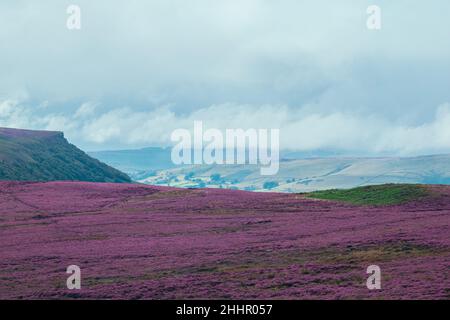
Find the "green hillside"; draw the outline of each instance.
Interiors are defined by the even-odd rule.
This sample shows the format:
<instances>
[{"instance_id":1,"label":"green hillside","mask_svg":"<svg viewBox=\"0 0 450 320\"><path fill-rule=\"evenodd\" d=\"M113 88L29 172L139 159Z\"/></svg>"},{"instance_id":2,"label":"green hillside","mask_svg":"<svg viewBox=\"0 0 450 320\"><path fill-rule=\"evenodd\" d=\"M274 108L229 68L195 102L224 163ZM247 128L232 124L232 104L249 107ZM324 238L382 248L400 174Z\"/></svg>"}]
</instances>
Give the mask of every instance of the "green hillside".
<instances>
[{"instance_id":1,"label":"green hillside","mask_svg":"<svg viewBox=\"0 0 450 320\"><path fill-rule=\"evenodd\" d=\"M421 198L425 197L428 193L424 187L419 185L397 184L385 184L387 185L368 186L355 188L347 190L330 190L313 192L306 195L309 197L326 200L341 201L359 205L372 205L376 206L385 205L395 205L404 203Z\"/></svg>"},{"instance_id":2,"label":"green hillside","mask_svg":"<svg viewBox=\"0 0 450 320\"><path fill-rule=\"evenodd\" d=\"M0 128L0 180L43 181L64 180L81 181L104 182L131 182L130 178L125 174L97 160L90 157L85 153L67 141L62 132L38 131Z\"/></svg>"}]
</instances>

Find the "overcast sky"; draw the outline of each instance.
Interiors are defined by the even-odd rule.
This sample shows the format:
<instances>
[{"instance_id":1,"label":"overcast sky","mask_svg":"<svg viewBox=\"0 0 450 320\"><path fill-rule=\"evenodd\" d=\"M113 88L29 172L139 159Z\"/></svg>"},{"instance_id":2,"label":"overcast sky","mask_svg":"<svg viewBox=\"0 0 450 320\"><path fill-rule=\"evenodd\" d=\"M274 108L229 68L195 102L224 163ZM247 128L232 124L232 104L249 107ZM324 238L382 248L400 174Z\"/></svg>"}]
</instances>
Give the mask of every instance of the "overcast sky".
<instances>
[{"instance_id":1,"label":"overcast sky","mask_svg":"<svg viewBox=\"0 0 450 320\"><path fill-rule=\"evenodd\" d=\"M0 1L0 126L40 129L63 130L70 141L87 150L130 148L168 144L171 131L177 128L192 128L194 120L203 120L205 127L228 128L281 128L281 147L299 150L337 149L349 152L398 155L450 152L450 0L390 0L279 0L156 0L150 1L62 0L28 1ZM368 30L366 8L373 3L382 9L382 28L378 31ZM81 7L81 30L68 30L66 9L71 3Z\"/></svg>"}]
</instances>

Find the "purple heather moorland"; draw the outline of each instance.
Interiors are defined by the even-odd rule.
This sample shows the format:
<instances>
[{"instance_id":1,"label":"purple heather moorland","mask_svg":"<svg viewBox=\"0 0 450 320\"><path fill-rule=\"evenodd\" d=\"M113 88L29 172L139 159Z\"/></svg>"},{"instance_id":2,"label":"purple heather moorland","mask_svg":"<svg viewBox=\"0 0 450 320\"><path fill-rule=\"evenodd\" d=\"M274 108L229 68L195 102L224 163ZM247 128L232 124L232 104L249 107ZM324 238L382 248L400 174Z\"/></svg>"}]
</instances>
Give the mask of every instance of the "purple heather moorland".
<instances>
[{"instance_id":1,"label":"purple heather moorland","mask_svg":"<svg viewBox=\"0 0 450 320\"><path fill-rule=\"evenodd\" d=\"M19 182L0 182L0 299L32 298L131 299L215 298L280 299L448 299L450 295L449 265L450 257L449 215L450 209L450 187L428 187L433 195L407 204L381 207L359 206L312 199L296 194L254 193L229 190L194 190L126 184L66 182L33 183ZM382 290L369 291L366 286L366 268L373 264L380 265L382 273ZM74 264L81 267L82 290L67 290L66 285L66 267Z\"/></svg>"}]
</instances>

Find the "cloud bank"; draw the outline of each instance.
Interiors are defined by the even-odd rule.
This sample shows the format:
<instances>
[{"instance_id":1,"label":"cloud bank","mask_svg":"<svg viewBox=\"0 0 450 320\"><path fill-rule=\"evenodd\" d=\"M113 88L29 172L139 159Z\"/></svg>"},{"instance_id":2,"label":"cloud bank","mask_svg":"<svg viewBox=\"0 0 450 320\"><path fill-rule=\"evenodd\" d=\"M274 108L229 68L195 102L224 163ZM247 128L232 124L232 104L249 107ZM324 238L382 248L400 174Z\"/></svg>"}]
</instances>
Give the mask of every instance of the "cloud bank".
<instances>
[{"instance_id":1,"label":"cloud bank","mask_svg":"<svg viewBox=\"0 0 450 320\"><path fill-rule=\"evenodd\" d=\"M74 2L67 0L32 1L0 1L0 122L4 125L26 128L43 128L63 130L70 139L84 148L103 149L166 144L172 128L192 126L193 120L200 120L212 127L280 127L285 148L305 150L320 148L352 150L369 153L381 152L408 153L435 151L450 152L447 145L447 111L446 102L450 101L450 21L447 16L450 9L449 0L437 0L430 3L420 0L377 1L382 10L382 30L375 32L366 29L366 8L374 2L367 0L282 0L278 1L262 0L175 0L129 1L77 0L82 16L82 28L78 32L66 29L67 7Z\"/></svg>"},{"instance_id":2,"label":"cloud bank","mask_svg":"<svg viewBox=\"0 0 450 320\"><path fill-rule=\"evenodd\" d=\"M71 116L49 112L37 117L33 113L34 108L13 100L0 101L0 126L29 128L64 131L70 140L93 149L106 145L118 147L130 146L135 147L143 147L151 145L167 146L171 145L170 136L173 130L181 128L192 130L194 121L202 120L205 128L214 128L222 130L229 128L269 128L280 129L280 141L282 149L302 151L325 150L340 150L346 152L365 150L370 154L385 153L400 155L409 155L450 152L450 104L446 103L435 108L432 120L416 126L408 126L390 121L375 115L357 115L343 112L323 113L312 113L306 108L291 108L287 106L262 105L262 106L231 104L213 105L209 107L196 110L184 115L176 114L169 106L137 112L130 108L125 107L108 110L102 113L95 113L98 105L91 103L83 103Z\"/></svg>"}]
</instances>

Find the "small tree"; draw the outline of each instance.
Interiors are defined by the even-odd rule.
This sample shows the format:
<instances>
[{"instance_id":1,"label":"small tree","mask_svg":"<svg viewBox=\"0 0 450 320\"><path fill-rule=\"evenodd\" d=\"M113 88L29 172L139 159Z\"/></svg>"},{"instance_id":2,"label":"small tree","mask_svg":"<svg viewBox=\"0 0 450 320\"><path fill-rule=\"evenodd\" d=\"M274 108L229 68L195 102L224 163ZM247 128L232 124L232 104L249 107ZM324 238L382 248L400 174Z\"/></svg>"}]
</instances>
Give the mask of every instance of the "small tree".
<instances>
[{"instance_id":1,"label":"small tree","mask_svg":"<svg viewBox=\"0 0 450 320\"><path fill-rule=\"evenodd\" d=\"M268 181L264 183L263 186L264 189L268 189L269 190L275 188L279 186L278 182L274 181Z\"/></svg>"},{"instance_id":2,"label":"small tree","mask_svg":"<svg viewBox=\"0 0 450 320\"><path fill-rule=\"evenodd\" d=\"M216 174L212 174L210 177L212 183L213 182L217 183L221 181L221 175L217 173Z\"/></svg>"},{"instance_id":3,"label":"small tree","mask_svg":"<svg viewBox=\"0 0 450 320\"><path fill-rule=\"evenodd\" d=\"M189 172L189 173L185 175L184 179L187 180L189 180L193 178L194 176L194 172Z\"/></svg>"}]
</instances>

